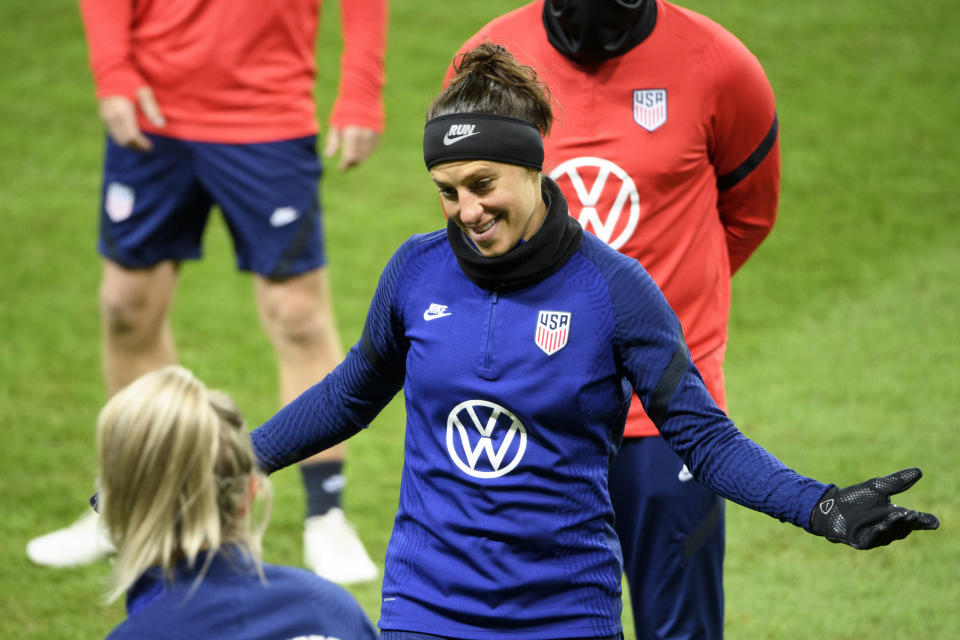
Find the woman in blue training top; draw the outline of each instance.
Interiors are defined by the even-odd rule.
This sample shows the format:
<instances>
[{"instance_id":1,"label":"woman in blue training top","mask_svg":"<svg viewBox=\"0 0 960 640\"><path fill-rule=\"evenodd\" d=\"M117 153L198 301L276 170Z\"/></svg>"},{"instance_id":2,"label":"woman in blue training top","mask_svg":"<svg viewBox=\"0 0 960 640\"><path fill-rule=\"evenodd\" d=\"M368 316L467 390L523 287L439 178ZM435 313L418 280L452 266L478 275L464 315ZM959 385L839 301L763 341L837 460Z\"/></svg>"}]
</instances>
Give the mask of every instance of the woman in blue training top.
<instances>
[{"instance_id":1,"label":"woman in blue training top","mask_svg":"<svg viewBox=\"0 0 960 640\"><path fill-rule=\"evenodd\" d=\"M244 640L321 638L343 640L375 640L377 631L352 596L341 587L304 570L265 564L260 561L260 542L269 512L269 483L257 469L248 431L235 405L224 394L209 390L184 367L170 366L144 375L112 397L101 412L97 427L100 491L96 499L104 526L117 551L107 598L110 602L126 592L128 618L109 634L110 639ZM266 510L260 526L252 527L250 511L256 494L265 494Z\"/></svg>"},{"instance_id":2,"label":"woman in blue training top","mask_svg":"<svg viewBox=\"0 0 960 640\"><path fill-rule=\"evenodd\" d=\"M384 640L433 638L530 640L621 637L621 558L607 486L608 469L620 442L631 392L635 390L663 436L699 481L725 497L831 539L862 548L886 544L915 530L937 528L936 517L892 505L888 495L904 490L920 477L915 468L842 490L799 475L743 435L711 399L689 356L677 319L644 268L580 229L556 185L542 174L543 145L552 121L551 102L532 69L518 65L504 48L485 43L463 56L453 81L431 102L424 134L424 157L448 218L447 230L412 237L397 250L382 274L360 340L338 368L251 434L260 465L273 472L361 431L402 387L406 402L405 458L399 506L386 558L379 626Z\"/></svg>"}]
</instances>

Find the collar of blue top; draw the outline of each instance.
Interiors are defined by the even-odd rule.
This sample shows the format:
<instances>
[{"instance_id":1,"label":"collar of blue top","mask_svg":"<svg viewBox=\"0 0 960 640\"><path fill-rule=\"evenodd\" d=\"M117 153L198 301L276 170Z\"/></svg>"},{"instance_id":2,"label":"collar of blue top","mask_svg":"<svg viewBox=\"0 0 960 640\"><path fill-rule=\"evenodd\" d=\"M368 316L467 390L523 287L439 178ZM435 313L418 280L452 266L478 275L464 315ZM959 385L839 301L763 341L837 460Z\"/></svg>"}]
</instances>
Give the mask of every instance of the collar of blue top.
<instances>
[{"instance_id":1,"label":"collar of blue top","mask_svg":"<svg viewBox=\"0 0 960 640\"><path fill-rule=\"evenodd\" d=\"M481 288L501 292L522 289L541 281L559 270L579 248L582 240L583 230L580 224L568 214L567 204L555 181L544 175L542 181L543 196L548 208L547 215L540 229L526 242L520 243L505 254L495 257L484 257L452 219L447 222L447 237L461 269L468 278Z\"/></svg>"}]
</instances>

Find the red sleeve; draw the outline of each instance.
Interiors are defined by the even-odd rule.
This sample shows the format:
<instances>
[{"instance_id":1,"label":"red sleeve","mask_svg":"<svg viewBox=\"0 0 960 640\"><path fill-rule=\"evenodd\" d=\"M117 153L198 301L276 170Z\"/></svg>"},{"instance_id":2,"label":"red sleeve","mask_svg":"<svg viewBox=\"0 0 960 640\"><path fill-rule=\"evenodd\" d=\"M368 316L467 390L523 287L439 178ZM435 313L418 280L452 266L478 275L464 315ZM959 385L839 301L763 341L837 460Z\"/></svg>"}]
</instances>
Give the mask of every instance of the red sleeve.
<instances>
[{"instance_id":1,"label":"red sleeve","mask_svg":"<svg viewBox=\"0 0 960 640\"><path fill-rule=\"evenodd\" d=\"M381 132L384 128L384 108L382 92L385 79L384 62L387 22L387 0L344 0L341 4L341 15L344 45L341 61L341 74L338 95L331 113L330 122L339 128L349 125L366 127Z\"/></svg>"},{"instance_id":2,"label":"red sleeve","mask_svg":"<svg viewBox=\"0 0 960 640\"><path fill-rule=\"evenodd\" d=\"M97 97L101 99L108 96L125 96L134 100L136 90L146 84L142 76L133 64L130 48L131 27L133 16L133 4L131 0L80 0L80 6L88 48L89 61L95 84Z\"/></svg>"},{"instance_id":3,"label":"red sleeve","mask_svg":"<svg viewBox=\"0 0 960 640\"><path fill-rule=\"evenodd\" d=\"M716 37L713 62L716 102L714 110L709 153L718 179L718 209L725 232L732 275L741 267L769 233L776 219L780 181L780 144L773 91L759 62L737 39L726 31Z\"/></svg>"}]
</instances>

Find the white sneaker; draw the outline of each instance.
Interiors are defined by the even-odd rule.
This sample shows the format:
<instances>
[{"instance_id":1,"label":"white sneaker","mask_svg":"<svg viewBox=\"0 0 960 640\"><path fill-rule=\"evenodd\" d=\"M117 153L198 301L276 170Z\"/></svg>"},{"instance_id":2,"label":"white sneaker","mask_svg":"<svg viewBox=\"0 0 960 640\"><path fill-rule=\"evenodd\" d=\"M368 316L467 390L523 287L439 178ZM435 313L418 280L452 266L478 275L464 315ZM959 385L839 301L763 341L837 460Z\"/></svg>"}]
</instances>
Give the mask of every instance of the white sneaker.
<instances>
[{"instance_id":1,"label":"white sneaker","mask_svg":"<svg viewBox=\"0 0 960 640\"><path fill-rule=\"evenodd\" d=\"M100 517L93 510L89 510L70 526L33 539L27 544L26 551L29 558L35 564L52 567L70 567L90 564L107 556L116 550L109 540L105 530L101 525Z\"/></svg>"},{"instance_id":2,"label":"white sneaker","mask_svg":"<svg viewBox=\"0 0 960 640\"><path fill-rule=\"evenodd\" d=\"M324 515L308 517L305 522L304 539L304 563L319 576L340 584L347 584L374 580L378 575L378 569L368 555L353 526L347 520L341 508L333 508Z\"/></svg>"}]
</instances>

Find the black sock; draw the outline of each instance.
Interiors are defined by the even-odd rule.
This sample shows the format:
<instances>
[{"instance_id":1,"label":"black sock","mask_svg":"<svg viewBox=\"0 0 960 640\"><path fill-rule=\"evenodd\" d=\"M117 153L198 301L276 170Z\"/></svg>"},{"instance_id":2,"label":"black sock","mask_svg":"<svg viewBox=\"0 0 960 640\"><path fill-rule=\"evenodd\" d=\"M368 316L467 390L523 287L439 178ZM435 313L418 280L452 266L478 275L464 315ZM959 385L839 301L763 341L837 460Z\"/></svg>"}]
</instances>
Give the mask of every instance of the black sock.
<instances>
[{"instance_id":1,"label":"black sock","mask_svg":"<svg viewBox=\"0 0 960 640\"><path fill-rule=\"evenodd\" d=\"M303 464L299 466L303 479L306 493L307 507L307 517L323 515L333 508L339 508L341 504L341 493L346 480L343 474L343 461L327 461L314 464Z\"/></svg>"}]
</instances>

